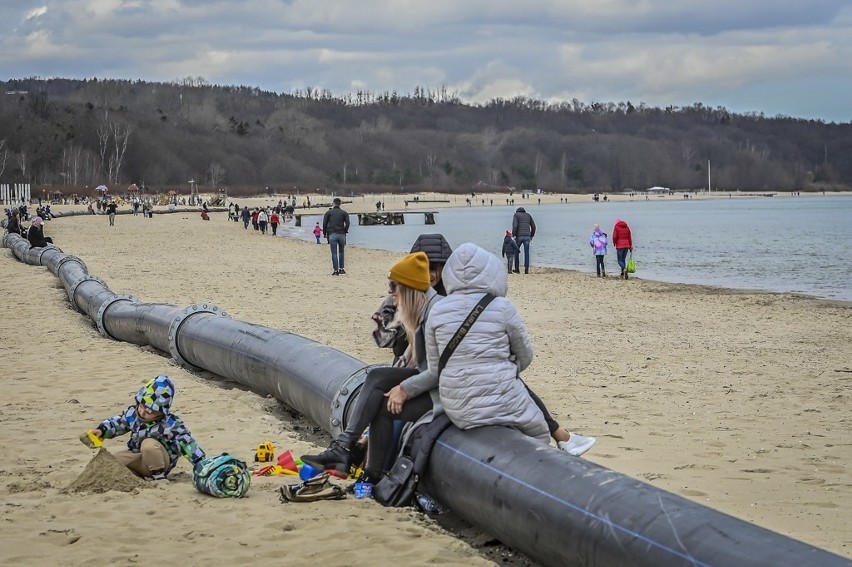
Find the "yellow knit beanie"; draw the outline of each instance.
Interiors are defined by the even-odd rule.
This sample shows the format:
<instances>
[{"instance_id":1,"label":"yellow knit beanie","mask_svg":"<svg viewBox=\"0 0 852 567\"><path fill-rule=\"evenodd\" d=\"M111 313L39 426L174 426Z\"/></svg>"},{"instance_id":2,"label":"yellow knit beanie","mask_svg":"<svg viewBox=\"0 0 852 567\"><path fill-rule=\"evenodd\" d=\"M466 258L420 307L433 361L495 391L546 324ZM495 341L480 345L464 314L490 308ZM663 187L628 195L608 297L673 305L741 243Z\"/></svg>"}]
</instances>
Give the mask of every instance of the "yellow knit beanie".
<instances>
[{"instance_id":1,"label":"yellow knit beanie","mask_svg":"<svg viewBox=\"0 0 852 567\"><path fill-rule=\"evenodd\" d=\"M427 256L424 252L420 251L419 252L408 254L391 267L388 277L402 285L424 292L428 290L430 286L429 261Z\"/></svg>"}]
</instances>

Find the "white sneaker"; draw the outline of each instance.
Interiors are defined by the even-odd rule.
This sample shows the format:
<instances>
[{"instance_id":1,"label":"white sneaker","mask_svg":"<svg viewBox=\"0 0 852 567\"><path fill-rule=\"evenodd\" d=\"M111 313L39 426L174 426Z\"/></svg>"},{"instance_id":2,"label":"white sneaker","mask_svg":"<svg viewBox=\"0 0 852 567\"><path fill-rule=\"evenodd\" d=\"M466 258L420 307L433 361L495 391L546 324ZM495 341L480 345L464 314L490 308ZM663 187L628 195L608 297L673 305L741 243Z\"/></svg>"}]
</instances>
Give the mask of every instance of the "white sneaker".
<instances>
[{"instance_id":1,"label":"white sneaker","mask_svg":"<svg viewBox=\"0 0 852 567\"><path fill-rule=\"evenodd\" d=\"M557 444L560 449L574 456L580 456L589 450L596 442L596 438L589 436L585 436L574 433L570 433L570 437L568 441L558 442Z\"/></svg>"}]
</instances>

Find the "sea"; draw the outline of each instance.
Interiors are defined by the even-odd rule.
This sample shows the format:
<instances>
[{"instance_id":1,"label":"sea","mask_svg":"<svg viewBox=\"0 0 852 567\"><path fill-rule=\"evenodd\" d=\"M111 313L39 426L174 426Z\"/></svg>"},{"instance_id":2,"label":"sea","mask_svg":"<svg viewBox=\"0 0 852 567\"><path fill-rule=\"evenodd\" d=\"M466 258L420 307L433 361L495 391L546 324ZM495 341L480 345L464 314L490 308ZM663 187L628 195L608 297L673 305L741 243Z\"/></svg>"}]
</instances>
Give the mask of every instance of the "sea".
<instances>
[{"instance_id":1,"label":"sea","mask_svg":"<svg viewBox=\"0 0 852 567\"><path fill-rule=\"evenodd\" d=\"M515 196L515 205L497 203L436 209L436 225L426 225L423 214L405 214L405 225L381 226L358 226L355 214L346 244L406 253L419 234L441 232L452 246L471 241L499 256L506 230L510 230L514 209L522 205L533 217L538 228L531 247L531 265L561 268L595 274L594 256L588 242L595 223L610 235L617 218L625 219L631 228L634 242L633 257L637 267L634 277L655 281L706 285L734 289L787 292L834 300L852 301L852 196L844 195L765 196L700 199L638 196L628 201L618 201L578 203L538 204L535 196L523 200ZM301 227L286 226L279 234L313 241L312 229L321 216L303 215ZM611 245L605 261L608 273L617 277L619 270L614 249Z\"/></svg>"}]
</instances>

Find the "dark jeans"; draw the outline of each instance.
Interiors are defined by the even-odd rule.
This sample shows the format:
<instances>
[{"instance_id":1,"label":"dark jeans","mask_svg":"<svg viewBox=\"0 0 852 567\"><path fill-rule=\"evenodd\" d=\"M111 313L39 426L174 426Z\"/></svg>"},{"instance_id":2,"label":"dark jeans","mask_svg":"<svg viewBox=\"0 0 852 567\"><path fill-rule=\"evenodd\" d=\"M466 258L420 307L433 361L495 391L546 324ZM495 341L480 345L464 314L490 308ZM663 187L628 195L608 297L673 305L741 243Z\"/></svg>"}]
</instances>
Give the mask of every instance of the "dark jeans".
<instances>
[{"instance_id":1,"label":"dark jeans","mask_svg":"<svg viewBox=\"0 0 852 567\"><path fill-rule=\"evenodd\" d=\"M620 267L623 271L626 267L626 261L627 255L629 251L629 248L617 248L617 262Z\"/></svg>"},{"instance_id":2,"label":"dark jeans","mask_svg":"<svg viewBox=\"0 0 852 567\"><path fill-rule=\"evenodd\" d=\"M346 233L331 233L328 237L328 241L330 246L333 269L335 272L345 268L344 257L344 250L346 242Z\"/></svg>"},{"instance_id":3,"label":"dark jeans","mask_svg":"<svg viewBox=\"0 0 852 567\"><path fill-rule=\"evenodd\" d=\"M530 250L531 238L528 236L520 236L515 238L519 249L519 253L515 257L514 265L515 271L519 271L520 249L523 248L524 258L524 264L525 270L528 270L530 263Z\"/></svg>"},{"instance_id":4,"label":"dark jeans","mask_svg":"<svg viewBox=\"0 0 852 567\"><path fill-rule=\"evenodd\" d=\"M276 223L270 223L271 228L273 236L277 234L277 230L278 224Z\"/></svg>"},{"instance_id":5,"label":"dark jeans","mask_svg":"<svg viewBox=\"0 0 852 567\"><path fill-rule=\"evenodd\" d=\"M600 276L602 272L605 273L604 258L606 257L603 255L597 255L595 256L596 260L596 265L597 275Z\"/></svg>"}]
</instances>

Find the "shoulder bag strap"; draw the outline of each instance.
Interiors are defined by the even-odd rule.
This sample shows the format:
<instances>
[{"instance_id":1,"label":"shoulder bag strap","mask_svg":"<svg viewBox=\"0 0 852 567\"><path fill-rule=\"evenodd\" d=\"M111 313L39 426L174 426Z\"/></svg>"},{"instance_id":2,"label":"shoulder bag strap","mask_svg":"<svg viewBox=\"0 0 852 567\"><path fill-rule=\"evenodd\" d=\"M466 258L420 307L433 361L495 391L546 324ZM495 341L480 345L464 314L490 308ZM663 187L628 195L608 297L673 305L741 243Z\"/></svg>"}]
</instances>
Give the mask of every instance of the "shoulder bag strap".
<instances>
[{"instance_id":1,"label":"shoulder bag strap","mask_svg":"<svg viewBox=\"0 0 852 567\"><path fill-rule=\"evenodd\" d=\"M442 353L439 361L438 374L440 375L448 360L458 345L468 332L471 327L495 296L487 293L481 299L474 307L449 342Z\"/></svg>"}]
</instances>

